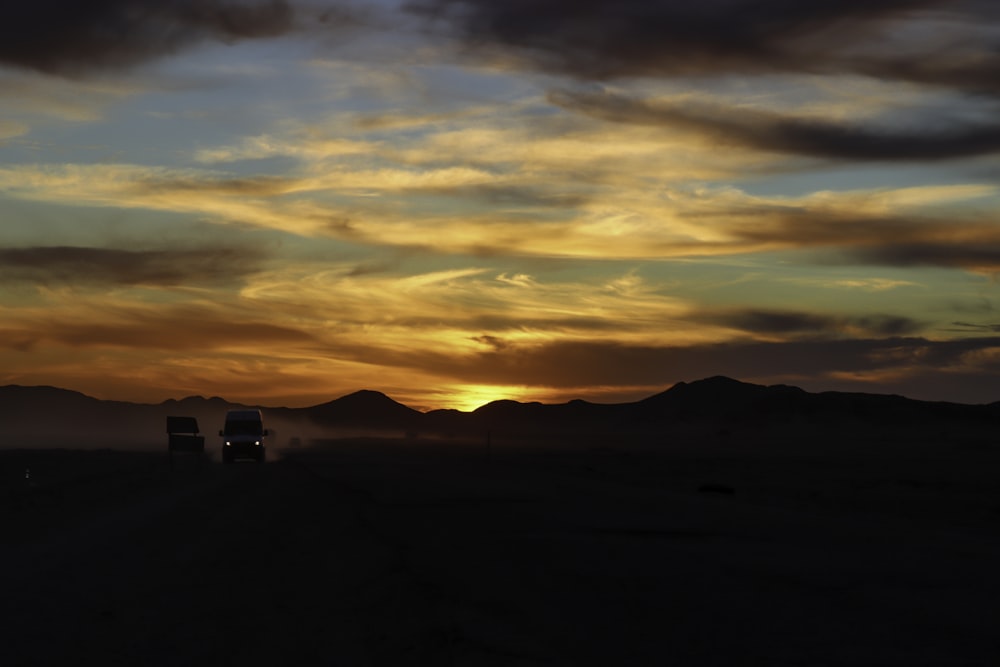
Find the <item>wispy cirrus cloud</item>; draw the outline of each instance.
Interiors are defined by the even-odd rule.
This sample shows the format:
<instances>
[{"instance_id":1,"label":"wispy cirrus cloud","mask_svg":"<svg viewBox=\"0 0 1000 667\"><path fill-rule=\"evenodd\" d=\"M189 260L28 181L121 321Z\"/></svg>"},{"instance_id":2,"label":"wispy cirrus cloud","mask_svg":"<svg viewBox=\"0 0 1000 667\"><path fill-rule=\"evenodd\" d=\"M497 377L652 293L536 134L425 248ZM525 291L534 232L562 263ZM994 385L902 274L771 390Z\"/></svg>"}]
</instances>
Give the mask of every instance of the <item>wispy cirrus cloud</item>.
<instances>
[{"instance_id":1,"label":"wispy cirrus cloud","mask_svg":"<svg viewBox=\"0 0 1000 667\"><path fill-rule=\"evenodd\" d=\"M35 151L56 148L47 141L30 136L33 129L63 122L78 123L93 123L102 119L109 108L127 98L139 95L146 89L146 85L138 81L98 79L68 81L39 76L30 72L0 67L0 88L4 94L0 96L0 139L16 139L14 144ZM74 148L81 149L86 146L93 148L93 141L87 141ZM55 150L64 155L67 146L60 146Z\"/></svg>"},{"instance_id":2,"label":"wispy cirrus cloud","mask_svg":"<svg viewBox=\"0 0 1000 667\"><path fill-rule=\"evenodd\" d=\"M946 373L973 372L1000 347L998 339L977 338L966 343L929 340L916 334L930 324L901 315L752 308L707 309L701 304L670 295L669 287L628 272L599 282L592 279L553 281L522 273L500 274L479 266L416 273L389 266L380 271L358 271L351 261L274 266L245 275L233 290L198 291L196 300L149 302L143 294L119 291L112 297L100 291L82 292L68 282L65 251L55 251L55 258L36 254L61 281L50 280L38 306L1 308L0 356L11 373L22 372L29 352L35 376L58 372L64 356L88 351L102 370L102 382L114 387L135 376L135 355L149 355L143 366L150 387L175 387L181 381L240 397L228 384L254 370L268 373L268 395L305 402L324 400L329 376L359 386L400 387L399 398L409 397L414 377L438 387L507 386L519 396L544 398L600 395L613 400L633 399L664 388L665 378L690 379L723 373L758 381L787 381L794 378L846 382L843 378L892 374L899 378L930 368ZM93 268L92 285L171 288L159 275L147 280L150 256L139 253L128 256L82 252L88 262L103 257L123 265L116 271ZM11 256L26 264L32 253ZM72 271L85 280L91 269ZM303 395L303 382L316 389Z\"/></svg>"},{"instance_id":3,"label":"wispy cirrus cloud","mask_svg":"<svg viewBox=\"0 0 1000 667\"><path fill-rule=\"evenodd\" d=\"M318 136L312 136L306 131L297 131L295 139L266 134L245 138L236 145L197 149L194 157L197 162L207 164L219 164L244 160L258 160L274 157L293 157L309 161L316 161L345 156L362 155L370 152L376 148L368 143L351 139L335 138L325 138Z\"/></svg>"},{"instance_id":4,"label":"wispy cirrus cloud","mask_svg":"<svg viewBox=\"0 0 1000 667\"><path fill-rule=\"evenodd\" d=\"M998 195L995 185L964 185L814 193L798 198L751 196L735 188L693 188L650 191L635 182L630 189L598 184L581 192L563 175L512 170L497 174L484 168L449 167L424 169L420 167L322 171L283 176L243 176L207 170L153 168L135 165L38 166L0 169L0 189L12 196L35 201L198 214L207 222L267 228L304 236L336 238L377 247L420 248L427 252L484 256L526 256L596 258L673 258L719 256L781 250L824 250L822 261L892 265L937 265L980 272L994 271L995 258L988 249L1000 241L1000 228L972 202L989 202Z\"/></svg>"},{"instance_id":5,"label":"wispy cirrus cloud","mask_svg":"<svg viewBox=\"0 0 1000 667\"><path fill-rule=\"evenodd\" d=\"M627 287L620 280L536 281L524 275L513 281L504 274L494 275L486 268L468 268L401 275L397 272L359 274L346 264L341 270L317 271L317 266L304 266L297 271L282 271L258 275L240 294L263 309L295 312L299 321L314 321L320 328L336 322L337 341L355 340L360 345L377 341L387 349L419 349L458 352L475 352L492 340L537 341L559 336L585 338L610 336L641 340L651 335L662 337L667 329L675 339L700 339L710 334L708 327L683 323L681 316L689 310L683 300L660 293L656 285L626 277ZM603 314L615 306L628 315L620 322L609 322Z\"/></svg>"},{"instance_id":6,"label":"wispy cirrus cloud","mask_svg":"<svg viewBox=\"0 0 1000 667\"><path fill-rule=\"evenodd\" d=\"M0 141L1 141L22 135L28 132L29 128L26 124L15 121L0 119Z\"/></svg>"},{"instance_id":7,"label":"wispy cirrus cloud","mask_svg":"<svg viewBox=\"0 0 1000 667\"><path fill-rule=\"evenodd\" d=\"M0 231L0 364L8 381L38 381L164 397L182 390L258 400L271 395L300 404L367 386L425 407L460 406L505 395L543 400L589 397L640 398L677 381L717 374L827 388L959 382L990 392L998 354L989 278L1000 272L1000 195L992 166L1000 152L996 80L1000 9L978 0L862 0L517 1L426 0L350 3L339 0L103 0L87 4L42 0L10 9L0 32L0 136L6 149L0 171L5 226Z\"/></svg>"},{"instance_id":8,"label":"wispy cirrus cloud","mask_svg":"<svg viewBox=\"0 0 1000 667\"><path fill-rule=\"evenodd\" d=\"M173 382L202 382L205 387L223 386L241 373L240 364L267 370L269 391L281 397L302 396L304 380L312 387L306 394L317 401L329 399L325 392L331 377L369 387L376 373L381 388L392 389L391 378L398 377L402 388L416 375L439 387L441 376L432 368L421 370L398 362L399 358L436 354L460 358L484 349L491 337L517 342L548 339L554 336L639 335L681 304L633 284L627 290L615 281L605 286L548 285L522 277L515 281L487 276L487 269L471 268L405 275L388 272L355 272L350 262L331 270L329 262L255 273L237 290L196 290L187 298L149 300L148 291L81 290L75 285L50 282L32 305L0 306L0 357L10 375L30 371L35 377L64 373L63 361L68 355L87 354L101 370L101 379L89 384L115 386L135 382L135 358L145 355L141 374L152 387L171 386L170 374L180 375ZM632 316L627 330L610 326L601 313L613 305L628 302Z\"/></svg>"}]
</instances>

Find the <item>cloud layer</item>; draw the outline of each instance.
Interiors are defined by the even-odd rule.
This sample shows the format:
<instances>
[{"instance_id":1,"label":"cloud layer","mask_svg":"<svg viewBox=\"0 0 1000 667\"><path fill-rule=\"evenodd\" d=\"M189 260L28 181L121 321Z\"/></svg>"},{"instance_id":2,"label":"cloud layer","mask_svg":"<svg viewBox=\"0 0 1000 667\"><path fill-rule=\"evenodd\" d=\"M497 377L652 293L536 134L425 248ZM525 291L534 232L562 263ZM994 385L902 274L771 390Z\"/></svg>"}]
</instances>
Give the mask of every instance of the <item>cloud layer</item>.
<instances>
[{"instance_id":1,"label":"cloud layer","mask_svg":"<svg viewBox=\"0 0 1000 667\"><path fill-rule=\"evenodd\" d=\"M17 1L4 9L4 20L0 25L0 63L53 74L76 75L131 66L173 53L206 39L229 41L277 36L291 30L294 12L286 0L159 0L152 2L141 0L97 0L80 3L69 0L36 0L31 2Z\"/></svg>"},{"instance_id":2,"label":"cloud layer","mask_svg":"<svg viewBox=\"0 0 1000 667\"><path fill-rule=\"evenodd\" d=\"M108 397L137 392L150 401L191 392L304 404L369 386L419 407L472 406L493 398L635 400L678 381L718 374L821 388L883 388L936 399L997 392L996 278L1000 270L998 70L1000 7L984 0L862 0L542 1L425 0L349 3L338 0L101 0L90 4L43 0L8 8L0 35L0 381L67 385Z\"/></svg>"},{"instance_id":3,"label":"cloud layer","mask_svg":"<svg viewBox=\"0 0 1000 667\"><path fill-rule=\"evenodd\" d=\"M943 86L995 91L996 35L986 29L1000 14L1000 8L987 0L886 0L881 2L825 0L804 3L793 0L707 0L696 3L675 0L595 1L550 0L495 3L490 0L417 0L408 4L410 11L457 32L472 48L488 45L504 49L534 67L593 81L640 76L662 77L776 73L861 74Z\"/></svg>"},{"instance_id":4,"label":"cloud layer","mask_svg":"<svg viewBox=\"0 0 1000 667\"><path fill-rule=\"evenodd\" d=\"M722 146L739 146L756 150L817 158L856 161L928 161L989 155L1000 152L1000 124L993 122L973 122L937 123L927 127L918 124L909 128L868 126L855 122L838 122L822 119L801 117L756 109L699 105L660 104L611 93L555 92L549 98L556 104L569 110L611 122L653 126L681 132L695 132Z\"/></svg>"},{"instance_id":5,"label":"cloud layer","mask_svg":"<svg viewBox=\"0 0 1000 667\"><path fill-rule=\"evenodd\" d=\"M261 254L258 250L242 247L201 247L165 250L128 250L124 249L57 246L46 247L0 248L0 282L24 282L37 284L149 286L166 287L190 284L226 283L237 280L258 270Z\"/></svg>"}]
</instances>

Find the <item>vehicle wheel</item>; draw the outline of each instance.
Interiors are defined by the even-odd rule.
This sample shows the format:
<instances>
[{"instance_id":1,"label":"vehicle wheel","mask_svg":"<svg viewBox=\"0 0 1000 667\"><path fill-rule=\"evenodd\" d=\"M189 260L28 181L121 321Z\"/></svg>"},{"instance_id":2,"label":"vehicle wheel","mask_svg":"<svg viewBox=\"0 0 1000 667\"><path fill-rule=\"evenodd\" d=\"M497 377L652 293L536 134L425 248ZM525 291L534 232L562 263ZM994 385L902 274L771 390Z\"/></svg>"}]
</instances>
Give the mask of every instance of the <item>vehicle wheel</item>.
<instances>
[{"instance_id":1,"label":"vehicle wheel","mask_svg":"<svg viewBox=\"0 0 1000 667\"><path fill-rule=\"evenodd\" d=\"M233 458L227 451L223 450L222 457L222 462L226 464L230 464L233 462Z\"/></svg>"}]
</instances>

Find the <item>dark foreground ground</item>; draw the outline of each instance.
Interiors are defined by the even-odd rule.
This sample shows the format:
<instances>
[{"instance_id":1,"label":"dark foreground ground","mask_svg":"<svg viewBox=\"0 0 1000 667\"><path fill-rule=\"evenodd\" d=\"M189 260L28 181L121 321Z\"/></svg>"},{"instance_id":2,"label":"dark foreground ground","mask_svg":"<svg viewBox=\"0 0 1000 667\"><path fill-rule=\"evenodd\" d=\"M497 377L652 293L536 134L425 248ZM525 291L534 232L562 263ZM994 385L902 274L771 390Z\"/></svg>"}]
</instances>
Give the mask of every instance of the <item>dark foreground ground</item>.
<instances>
[{"instance_id":1,"label":"dark foreground ground","mask_svg":"<svg viewBox=\"0 0 1000 667\"><path fill-rule=\"evenodd\" d=\"M10 450L0 452L2 664L255 665L797 665L1000 665L1000 449L988 443L853 443L853 447L765 447L736 443L626 450L616 446L539 450L470 447L344 440L289 452L267 464L224 465L157 453Z\"/></svg>"}]
</instances>

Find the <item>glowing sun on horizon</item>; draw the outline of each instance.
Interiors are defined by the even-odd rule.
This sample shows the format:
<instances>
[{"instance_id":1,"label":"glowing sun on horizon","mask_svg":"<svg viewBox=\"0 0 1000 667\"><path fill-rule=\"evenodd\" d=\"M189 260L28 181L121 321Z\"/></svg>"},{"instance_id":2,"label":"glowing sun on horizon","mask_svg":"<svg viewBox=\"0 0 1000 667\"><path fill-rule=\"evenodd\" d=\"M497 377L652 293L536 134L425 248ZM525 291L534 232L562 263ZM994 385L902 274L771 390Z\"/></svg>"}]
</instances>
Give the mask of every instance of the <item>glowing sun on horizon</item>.
<instances>
[{"instance_id":1,"label":"glowing sun on horizon","mask_svg":"<svg viewBox=\"0 0 1000 667\"><path fill-rule=\"evenodd\" d=\"M491 402L505 399L521 401L530 400L536 400L528 396L529 392L526 388L488 385L457 385L450 390L448 397L448 407L466 412L470 412Z\"/></svg>"}]
</instances>

